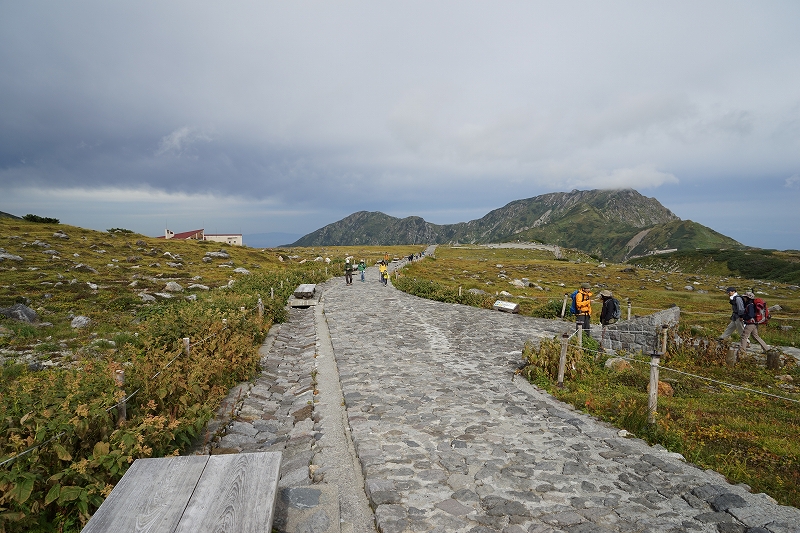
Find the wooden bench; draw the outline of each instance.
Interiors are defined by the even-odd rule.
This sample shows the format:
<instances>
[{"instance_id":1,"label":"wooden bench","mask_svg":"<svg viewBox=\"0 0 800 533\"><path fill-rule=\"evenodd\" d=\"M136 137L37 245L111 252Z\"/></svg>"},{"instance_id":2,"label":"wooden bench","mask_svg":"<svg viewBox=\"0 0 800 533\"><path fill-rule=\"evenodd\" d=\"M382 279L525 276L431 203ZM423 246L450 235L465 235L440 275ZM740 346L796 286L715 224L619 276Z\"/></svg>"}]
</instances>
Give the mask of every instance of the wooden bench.
<instances>
[{"instance_id":1,"label":"wooden bench","mask_svg":"<svg viewBox=\"0 0 800 533\"><path fill-rule=\"evenodd\" d=\"M136 460L84 528L81 533L107 532L112 533L195 533L204 531L225 532L271 532L282 453L276 452L254 453L206 456L187 456Z\"/></svg>"},{"instance_id":2,"label":"wooden bench","mask_svg":"<svg viewBox=\"0 0 800 533\"><path fill-rule=\"evenodd\" d=\"M287 304L291 307L307 307L316 305L319 298L316 292L316 284L300 284L294 291L292 296L288 299Z\"/></svg>"}]
</instances>

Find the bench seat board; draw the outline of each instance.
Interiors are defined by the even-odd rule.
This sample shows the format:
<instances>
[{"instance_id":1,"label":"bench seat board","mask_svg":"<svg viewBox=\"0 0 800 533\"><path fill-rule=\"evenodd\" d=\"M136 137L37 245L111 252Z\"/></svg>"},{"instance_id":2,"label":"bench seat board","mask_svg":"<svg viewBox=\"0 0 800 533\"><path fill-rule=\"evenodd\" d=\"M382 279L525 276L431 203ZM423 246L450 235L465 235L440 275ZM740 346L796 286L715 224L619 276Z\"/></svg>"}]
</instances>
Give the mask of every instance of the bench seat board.
<instances>
[{"instance_id":1,"label":"bench seat board","mask_svg":"<svg viewBox=\"0 0 800 533\"><path fill-rule=\"evenodd\" d=\"M281 460L281 452L264 452L260 453L205 456L186 456L136 460L83 529L81 533L196 533L201 531L255 533L271 533Z\"/></svg>"},{"instance_id":2,"label":"bench seat board","mask_svg":"<svg viewBox=\"0 0 800 533\"><path fill-rule=\"evenodd\" d=\"M270 533L272 529L272 522L279 475L281 453L263 452L211 456L192 497L177 528L175 533L196 533L200 531L254 533Z\"/></svg>"},{"instance_id":3,"label":"bench seat board","mask_svg":"<svg viewBox=\"0 0 800 533\"><path fill-rule=\"evenodd\" d=\"M124 533L172 533L180 520L206 464L207 456L185 456L166 459L139 459L134 462L84 528L81 533L111 532Z\"/></svg>"}]
</instances>

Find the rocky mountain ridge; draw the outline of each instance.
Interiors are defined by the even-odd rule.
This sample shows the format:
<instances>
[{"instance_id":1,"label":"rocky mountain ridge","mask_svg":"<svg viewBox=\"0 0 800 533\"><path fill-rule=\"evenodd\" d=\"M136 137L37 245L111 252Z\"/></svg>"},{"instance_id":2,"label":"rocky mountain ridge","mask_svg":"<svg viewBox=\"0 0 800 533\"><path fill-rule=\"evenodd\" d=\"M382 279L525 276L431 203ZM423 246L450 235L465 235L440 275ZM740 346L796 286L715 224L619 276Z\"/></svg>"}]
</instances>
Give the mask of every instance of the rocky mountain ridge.
<instances>
[{"instance_id":1,"label":"rocky mountain ridge","mask_svg":"<svg viewBox=\"0 0 800 533\"><path fill-rule=\"evenodd\" d=\"M515 201L490 212L480 219L455 224L437 225L415 216L399 219L380 212L359 211L307 235L288 246L381 245L471 243L479 244L518 241L534 241L574 248L605 258L618 261L667 249L738 248L742 244L694 221L683 221L654 198L645 197L633 189L557 192Z\"/></svg>"}]
</instances>

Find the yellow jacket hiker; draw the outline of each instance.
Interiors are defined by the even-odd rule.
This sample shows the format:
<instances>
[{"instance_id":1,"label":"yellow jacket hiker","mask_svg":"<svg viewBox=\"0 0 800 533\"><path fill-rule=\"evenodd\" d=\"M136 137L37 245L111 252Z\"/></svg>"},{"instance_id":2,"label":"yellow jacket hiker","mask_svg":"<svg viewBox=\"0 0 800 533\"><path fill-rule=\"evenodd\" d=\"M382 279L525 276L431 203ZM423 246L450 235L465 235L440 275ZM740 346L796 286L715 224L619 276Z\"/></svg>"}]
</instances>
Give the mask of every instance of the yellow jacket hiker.
<instances>
[{"instance_id":1,"label":"yellow jacket hiker","mask_svg":"<svg viewBox=\"0 0 800 533\"><path fill-rule=\"evenodd\" d=\"M591 312L591 301L592 293L590 290L592 286L588 283L582 283L580 289L576 295L575 300L575 304L577 311L576 324L576 328L581 327L585 330L590 330Z\"/></svg>"}]
</instances>

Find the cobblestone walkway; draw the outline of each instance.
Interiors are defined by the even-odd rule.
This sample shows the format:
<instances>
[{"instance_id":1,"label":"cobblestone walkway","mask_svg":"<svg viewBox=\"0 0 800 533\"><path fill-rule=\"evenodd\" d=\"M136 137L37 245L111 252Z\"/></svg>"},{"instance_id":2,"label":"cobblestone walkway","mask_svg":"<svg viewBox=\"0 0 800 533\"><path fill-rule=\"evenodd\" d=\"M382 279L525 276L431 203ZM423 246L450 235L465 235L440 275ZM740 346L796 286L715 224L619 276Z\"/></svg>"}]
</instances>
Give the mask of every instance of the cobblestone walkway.
<instances>
[{"instance_id":1,"label":"cobblestone walkway","mask_svg":"<svg viewBox=\"0 0 800 533\"><path fill-rule=\"evenodd\" d=\"M690 466L681 457L635 439L618 437L616 430L558 402L522 380L511 381L525 341L538 336L560 334L564 324L420 299L380 285L371 268L364 283L357 280L350 287L338 279L326 284L322 300L345 399L347 419L379 531L386 533L437 531L442 533L647 532L800 532L800 509L779 506L766 495L749 493L746 486L729 485L720 474Z\"/></svg>"}]
</instances>

